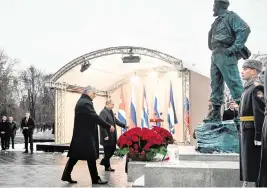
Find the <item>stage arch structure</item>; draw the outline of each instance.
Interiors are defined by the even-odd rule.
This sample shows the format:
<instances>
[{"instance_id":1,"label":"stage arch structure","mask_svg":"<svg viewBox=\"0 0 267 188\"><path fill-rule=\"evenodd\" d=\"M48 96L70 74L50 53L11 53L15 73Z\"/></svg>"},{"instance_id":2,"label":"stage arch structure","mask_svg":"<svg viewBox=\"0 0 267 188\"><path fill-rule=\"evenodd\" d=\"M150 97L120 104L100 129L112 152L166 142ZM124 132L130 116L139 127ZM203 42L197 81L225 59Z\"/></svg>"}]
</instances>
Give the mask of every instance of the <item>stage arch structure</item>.
<instances>
[{"instance_id":1,"label":"stage arch structure","mask_svg":"<svg viewBox=\"0 0 267 188\"><path fill-rule=\"evenodd\" d=\"M165 122L164 126L168 127L167 121L169 90L169 84L171 80L175 98L175 107L179 123L177 125L175 137L179 142L187 144L192 143L192 132L194 125L200 122L203 118L207 110L204 106L208 105L209 82L209 78L192 69L181 60L170 55L154 50L146 48L130 46L121 46L102 49L85 54L71 61L60 69L46 82L46 86L56 91L55 100L55 142L60 144L65 143L70 143L72 135L74 116L74 107L84 87L90 84L98 89L97 93L98 97L94 101L95 108L98 113L103 109L105 101L109 98L113 99L116 107L113 112L117 113L119 104L120 94L120 88L123 88L125 98L127 107L126 112L130 110L128 108L130 101L131 89L133 84L136 90L135 95L139 99L136 107L137 111L137 119L140 120L141 116L141 100L144 85L145 85L150 111L153 111L153 104L155 89L158 86L160 102L163 113ZM141 57L140 63L123 63L121 58L130 55L136 55ZM189 131L186 120L186 109L184 108L186 99L190 100L190 123L191 125ZM140 78L139 83L133 83L130 78L137 75ZM157 77L148 77L152 73L156 73ZM198 91L192 87L204 87ZM128 123L130 116L128 112L127 118ZM208 94L200 94L204 92Z\"/></svg>"}]
</instances>

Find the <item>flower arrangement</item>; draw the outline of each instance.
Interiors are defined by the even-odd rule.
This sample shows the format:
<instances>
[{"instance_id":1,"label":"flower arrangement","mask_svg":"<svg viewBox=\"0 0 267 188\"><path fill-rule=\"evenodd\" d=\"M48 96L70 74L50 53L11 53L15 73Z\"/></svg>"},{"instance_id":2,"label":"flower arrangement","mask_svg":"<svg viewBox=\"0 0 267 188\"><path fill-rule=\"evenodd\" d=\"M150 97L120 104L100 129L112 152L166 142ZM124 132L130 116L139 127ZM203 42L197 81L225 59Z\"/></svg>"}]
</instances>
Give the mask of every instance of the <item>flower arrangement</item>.
<instances>
[{"instance_id":1,"label":"flower arrangement","mask_svg":"<svg viewBox=\"0 0 267 188\"><path fill-rule=\"evenodd\" d=\"M128 154L129 157L133 160L149 161L153 159L156 155L157 153L162 154L165 156L167 152L166 148L164 146L164 141L160 135L156 132L147 128L141 128L137 127L131 129L120 136L117 143L120 149L118 151L119 155L124 155Z\"/></svg>"},{"instance_id":2,"label":"flower arrangement","mask_svg":"<svg viewBox=\"0 0 267 188\"><path fill-rule=\"evenodd\" d=\"M167 146L169 144L173 144L174 142L173 136L172 135L169 131L165 129L160 127L155 126L151 129L154 131L158 133L162 138L165 146Z\"/></svg>"}]
</instances>

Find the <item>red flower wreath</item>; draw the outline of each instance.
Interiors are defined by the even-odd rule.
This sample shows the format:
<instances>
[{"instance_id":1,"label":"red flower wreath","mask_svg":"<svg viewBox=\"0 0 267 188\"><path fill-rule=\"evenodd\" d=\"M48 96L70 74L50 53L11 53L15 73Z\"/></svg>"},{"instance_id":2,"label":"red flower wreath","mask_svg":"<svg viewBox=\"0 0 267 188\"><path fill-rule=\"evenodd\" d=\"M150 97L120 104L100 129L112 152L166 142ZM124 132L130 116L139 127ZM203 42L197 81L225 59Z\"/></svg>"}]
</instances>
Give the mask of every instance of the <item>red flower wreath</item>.
<instances>
[{"instance_id":1,"label":"red flower wreath","mask_svg":"<svg viewBox=\"0 0 267 188\"><path fill-rule=\"evenodd\" d=\"M129 151L133 152L137 154L144 155L149 151L152 149L156 149L160 147L164 144L164 141L160 135L156 132L146 128L142 128L136 127L137 128L133 128L126 132L121 135L118 140L117 145L118 145L120 149L129 148Z\"/></svg>"}]
</instances>

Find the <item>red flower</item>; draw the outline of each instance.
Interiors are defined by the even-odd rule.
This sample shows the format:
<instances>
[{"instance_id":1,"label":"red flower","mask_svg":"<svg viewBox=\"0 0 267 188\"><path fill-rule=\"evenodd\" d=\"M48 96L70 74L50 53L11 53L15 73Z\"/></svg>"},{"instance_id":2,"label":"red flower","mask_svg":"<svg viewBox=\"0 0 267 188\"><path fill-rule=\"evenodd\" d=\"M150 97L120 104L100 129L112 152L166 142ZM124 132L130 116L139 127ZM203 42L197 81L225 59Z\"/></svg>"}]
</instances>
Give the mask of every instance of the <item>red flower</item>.
<instances>
[{"instance_id":1,"label":"red flower","mask_svg":"<svg viewBox=\"0 0 267 188\"><path fill-rule=\"evenodd\" d=\"M120 148L121 149L125 148L129 148L130 151L137 153L142 153L144 154L152 148L157 148L161 146L165 143L165 141L159 133L158 135L159 130L157 126L156 128L158 131L158 132L152 129L136 127L137 128L133 128L122 134L119 138L117 142L117 144Z\"/></svg>"},{"instance_id":2,"label":"red flower","mask_svg":"<svg viewBox=\"0 0 267 188\"><path fill-rule=\"evenodd\" d=\"M167 144L173 144L174 140L173 141L173 137L171 133L165 129L160 127L153 127L152 130L158 133L162 138L164 143Z\"/></svg>"}]
</instances>

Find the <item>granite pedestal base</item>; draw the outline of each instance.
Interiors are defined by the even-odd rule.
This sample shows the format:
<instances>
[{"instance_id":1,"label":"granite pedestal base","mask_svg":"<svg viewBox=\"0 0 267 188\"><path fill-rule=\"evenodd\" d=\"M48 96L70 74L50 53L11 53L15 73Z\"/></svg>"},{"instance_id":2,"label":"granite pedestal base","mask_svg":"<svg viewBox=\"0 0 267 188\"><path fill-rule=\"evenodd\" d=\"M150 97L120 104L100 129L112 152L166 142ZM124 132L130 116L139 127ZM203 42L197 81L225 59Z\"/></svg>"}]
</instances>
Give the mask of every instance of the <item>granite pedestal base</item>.
<instances>
[{"instance_id":1,"label":"granite pedestal base","mask_svg":"<svg viewBox=\"0 0 267 188\"><path fill-rule=\"evenodd\" d=\"M215 186L220 187L224 186L239 187L243 184L239 180L239 154L235 153L220 153L212 154L200 153L196 151L194 146L177 146L179 151L179 161L150 162L129 162L128 175L128 182L134 182L132 186L139 186L143 185L146 187L178 187L182 186L187 187L208 187Z\"/></svg>"},{"instance_id":2,"label":"granite pedestal base","mask_svg":"<svg viewBox=\"0 0 267 188\"><path fill-rule=\"evenodd\" d=\"M172 164L167 162L146 164L144 171L144 186L147 187L209 187L241 187L242 183L239 179L239 162L215 161L181 161L177 164Z\"/></svg>"}]
</instances>

